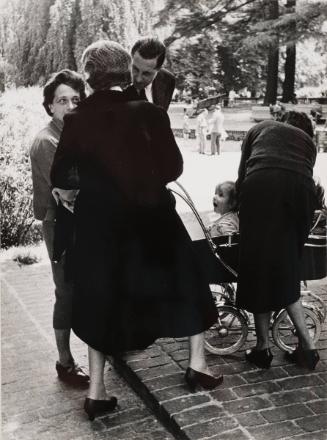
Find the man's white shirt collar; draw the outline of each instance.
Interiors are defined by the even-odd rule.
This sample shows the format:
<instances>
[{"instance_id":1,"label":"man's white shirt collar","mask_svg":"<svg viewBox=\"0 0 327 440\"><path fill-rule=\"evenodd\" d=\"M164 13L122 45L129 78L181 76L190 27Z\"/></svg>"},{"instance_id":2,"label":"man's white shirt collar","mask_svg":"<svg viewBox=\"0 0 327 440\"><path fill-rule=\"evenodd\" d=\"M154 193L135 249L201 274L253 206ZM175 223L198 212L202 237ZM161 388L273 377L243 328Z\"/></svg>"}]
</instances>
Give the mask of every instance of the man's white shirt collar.
<instances>
[{"instance_id":1,"label":"man's white shirt collar","mask_svg":"<svg viewBox=\"0 0 327 440\"><path fill-rule=\"evenodd\" d=\"M146 97L149 102L153 103L153 98L152 85L152 81L151 83L147 85L144 89Z\"/></svg>"}]
</instances>

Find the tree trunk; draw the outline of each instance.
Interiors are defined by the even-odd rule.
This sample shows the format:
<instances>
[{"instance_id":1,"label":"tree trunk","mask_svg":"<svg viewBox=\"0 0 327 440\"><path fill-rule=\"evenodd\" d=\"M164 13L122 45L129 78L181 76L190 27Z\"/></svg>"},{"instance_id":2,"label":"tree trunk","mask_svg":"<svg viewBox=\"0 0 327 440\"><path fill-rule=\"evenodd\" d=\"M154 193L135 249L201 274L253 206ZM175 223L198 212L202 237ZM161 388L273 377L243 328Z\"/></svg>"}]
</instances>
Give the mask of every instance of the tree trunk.
<instances>
[{"instance_id":1,"label":"tree trunk","mask_svg":"<svg viewBox=\"0 0 327 440\"><path fill-rule=\"evenodd\" d=\"M296 59L296 45L292 44L286 48L285 72L285 77L283 85L283 93L282 102L289 102L293 100L294 96L295 75Z\"/></svg>"},{"instance_id":2,"label":"tree trunk","mask_svg":"<svg viewBox=\"0 0 327 440\"><path fill-rule=\"evenodd\" d=\"M266 91L264 101L264 105L275 104L277 96L278 78L279 47L278 35L272 37L272 40L268 52L267 78L266 87ZM267 13L267 18L272 20L278 18L279 14L279 9L278 0L272 0L268 2Z\"/></svg>"},{"instance_id":3,"label":"tree trunk","mask_svg":"<svg viewBox=\"0 0 327 440\"><path fill-rule=\"evenodd\" d=\"M279 52L278 43L276 44L271 44L268 55L267 77L266 90L264 101L264 105L275 104L277 98L278 76Z\"/></svg>"},{"instance_id":4,"label":"tree trunk","mask_svg":"<svg viewBox=\"0 0 327 440\"><path fill-rule=\"evenodd\" d=\"M296 64L296 44L295 42L288 45L286 49L285 72L285 76L283 86L283 93L282 102L286 102L293 101L294 97L295 74ZM295 11L296 5L296 0L287 0L286 6L287 10L287 13L291 13ZM294 21L290 26L291 35L296 35L296 22Z\"/></svg>"}]
</instances>

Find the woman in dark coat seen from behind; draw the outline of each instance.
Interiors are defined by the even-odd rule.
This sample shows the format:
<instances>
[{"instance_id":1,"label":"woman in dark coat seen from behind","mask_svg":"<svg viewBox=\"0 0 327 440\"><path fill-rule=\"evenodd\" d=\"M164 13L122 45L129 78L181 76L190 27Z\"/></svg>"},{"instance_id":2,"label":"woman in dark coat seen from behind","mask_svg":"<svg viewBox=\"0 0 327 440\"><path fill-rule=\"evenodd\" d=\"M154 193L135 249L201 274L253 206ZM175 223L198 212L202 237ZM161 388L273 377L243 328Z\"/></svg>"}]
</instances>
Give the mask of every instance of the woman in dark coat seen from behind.
<instances>
[{"instance_id":1,"label":"woman in dark coat seen from behind","mask_svg":"<svg viewBox=\"0 0 327 440\"><path fill-rule=\"evenodd\" d=\"M222 383L222 376L216 378L211 375L204 357L204 332L216 321L216 308L209 289L200 272L193 254L191 241L175 209L175 200L165 185L178 178L183 169L183 161L171 130L168 116L164 110L146 101L129 101L121 88L130 82L130 56L119 44L108 40L95 42L85 50L82 60L93 93L73 112L67 117L52 169L52 184L60 188L73 167L77 165L79 184L72 178L68 189L80 188L75 204L76 240L73 255L74 304L73 309L73 329L77 336L89 345L90 389L84 407L91 420L100 412L113 410L117 399L107 397L103 379L105 355L116 354L127 350L144 349L161 337L179 337L190 336L190 362L184 379L193 391L197 385L210 389Z\"/></svg>"},{"instance_id":2,"label":"woman in dark coat seen from behind","mask_svg":"<svg viewBox=\"0 0 327 440\"><path fill-rule=\"evenodd\" d=\"M239 273L236 304L254 314L257 342L256 346L246 352L246 359L261 368L269 368L273 357L269 347L269 331L271 312L286 309L296 329L299 343L295 350L286 354L287 360L313 370L320 357L307 328L300 296L301 258L312 223L316 201L314 182L312 177L314 164L316 159L316 148L312 140L313 132L311 122L307 114L291 111L283 116L282 122L268 120L260 123L250 129L242 145L242 150L237 187L239 197L240 239Z\"/></svg>"}]
</instances>

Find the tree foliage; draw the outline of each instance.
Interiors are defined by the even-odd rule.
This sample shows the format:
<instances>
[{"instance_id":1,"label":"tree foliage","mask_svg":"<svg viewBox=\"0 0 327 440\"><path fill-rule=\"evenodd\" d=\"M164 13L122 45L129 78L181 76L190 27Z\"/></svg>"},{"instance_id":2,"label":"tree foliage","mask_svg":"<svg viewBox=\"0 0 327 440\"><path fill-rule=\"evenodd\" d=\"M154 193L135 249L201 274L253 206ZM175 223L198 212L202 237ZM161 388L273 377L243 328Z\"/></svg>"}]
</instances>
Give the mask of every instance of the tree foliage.
<instances>
[{"instance_id":1,"label":"tree foliage","mask_svg":"<svg viewBox=\"0 0 327 440\"><path fill-rule=\"evenodd\" d=\"M205 36L194 37L190 39L182 39L177 49L175 50L170 50L169 62L168 66L174 73L176 77L176 87L180 89L188 89L192 91L192 94L198 94L200 88L209 87L213 85L212 81L212 71L216 69L217 65L215 62L215 47L208 36L204 35ZM196 58L197 62L193 62Z\"/></svg>"},{"instance_id":2,"label":"tree foliage","mask_svg":"<svg viewBox=\"0 0 327 440\"><path fill-rule=\"evenodd\" d=\"M266 82L266 102L270 102L276 98L278 81L281 69L278 68L278 51L287 47L295 46L298 42L302 42L309 38L314 37L326 40L326 29L322 25L327 17L327 0L297 0L296 7L290 12L289 6L295 1L269 0L220 0L216 1L206 0L167 0L165 8L161 11L157 25L168 24L173 25L173 33L167 38L166 43L175 47L180 38L189 39L193 37L206 35L210 32L216 42L217 54L218 72L212 72L213 76L219 80L223 88L227 91L229 87L239 88L247 84L254 91L255 87ZM288 77L287 82L290 91L292 88L292 78ZM291 72L292 66L290 62L287 72ZM294 51L288 50L294 56Z\"/></svg>"},{"instance_id":3,"label":"tree foliage","mask_svg":"<svg viewBox=\"0 0 327 440\"><path fill-rule=\"evenodd\" d=\"M63 68L78 69L83 50L92 42L100 38L108 38L119 42L128 49L140 35L150 33L152 28L153 14L153 6L151 0L21 0L3 0L0 12L0 57L8 63L3 65L6 70L7 82L12 79L18 85L31 85L42 82L53 72Z\"/></svg>"},{"instance_id":4,"label":"tree foliage","mask_svg":"<svg viewBox=\"0 0 327 440\"><path fill-rule=\"evenodd\" d=\"M32 204L32 190L31 169L29 157L29 148L36 133L48 122L49 118L41 105L42 101L42 89L37 87L26 87L28 88L8 89L2 96L0 102L0 164L1 168L0 179L0 205L1 209L0 224L1 235L0 240L3 248L21 244L29 244L41 238L40 230L35 226Z\"/></svg>"}]
</instances>

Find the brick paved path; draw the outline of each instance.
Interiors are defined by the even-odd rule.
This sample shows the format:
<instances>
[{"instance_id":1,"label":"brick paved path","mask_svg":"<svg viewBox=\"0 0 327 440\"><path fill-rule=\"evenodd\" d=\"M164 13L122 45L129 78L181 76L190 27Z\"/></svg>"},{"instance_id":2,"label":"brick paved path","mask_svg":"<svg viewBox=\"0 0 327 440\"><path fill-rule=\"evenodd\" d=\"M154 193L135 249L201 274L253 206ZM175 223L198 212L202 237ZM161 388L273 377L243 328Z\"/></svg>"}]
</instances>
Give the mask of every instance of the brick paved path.
<instances>
[{"instance_id":1,"label":"brick paved path","mask_svg":"<svg viewBox=\"0 0 327 440\"><path fill-rule=\"evenodd\" d=\"M288 363L283 359L283 353L274 346L273 350L274 358L270 370L259 370L244 362L244 350L253 344L253 336L249 335L247 343L242 350L232 355L223 357L207 355L213 372L224 374L224 384L215 391L192 394L188 391L183 382L183 374L187 365L188 352L186 339L174 340L170 339L160 340L145 352L130 354L123 359L117 361L120 371L139 392L160 418L174 433L180 439L198 440L202 439L223 440L232 439L275 440L279 439L318 440L327 439L327 340L326 324L323 330L318 346L322 360L312 374ZM326 280L310 282L309 287L327 300Z\"/></svg>"},{"instance_id":2,"label":"brick paved path","mask_svg":"<svg viewBox=\"0 0 327 440\"><path fill-rule=\"evenodd\" d=\"M52 285L49 266L45 264L19 268L15 263L7 263L3 269L2 298L2 391L3 426L2 438L6 440L84 440L88 439L157 440L173 438L153 416L153 411L177 438L183 439L288 440L322 440L327 438L327 354L326 325L323 330L319 345L322 361L313 373L309 373L285 362L281 353L277 348L273 348L274 358L271 370L263 371L252 367L244 361L244 349L253 344L253 336L249 335L247 343L243 350L227 357L208 356L213 373L222 372L225 376L224 385L214 391L191 394L184 385L183 374L187 365L187 341L167 339L159 341L144 352L130 353L125 360L116 360L115 365L118 370L146 401L147 408L110 366L106 376L107 387L119 397L120 408L109 416L104 416L91 423L87 420L81 410L85 392L73 391L58 382L54 372L54 364L56 357L51 325L52 295ZM79 363L86 364L86 348L74 338L73 348ZM310 283L311 288L327 300L326 280Z\"/></svg>"},{"instance_id":3,"label":"brick paved path","mask_svg":"<svg viewBox=\"0 0 327 440\"><path fill-rule=\"evenodd\" d=\"M82 408L85 396L85 391L72 390L58 381L55 370L56 351L52 327L52 318L53 290L49 264L39 264L19 268L15 263L3 264L1 285L2 295L2 396L2 440L83 440L100 439L123 440L173 440L173 436L167 432L141 400L109 365L106 371L106 389L118 397L120 408L109 416L103 416L91 424L87 419ZM78 362L87 366L87 351L85 345L73 337L73 352Z\"/></svg>"}]
</instances>

